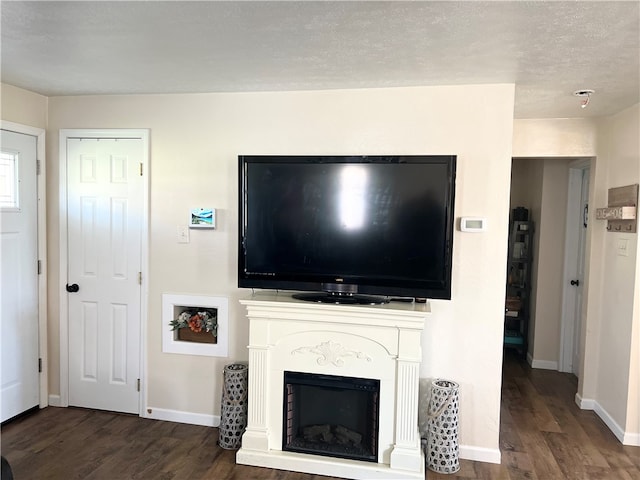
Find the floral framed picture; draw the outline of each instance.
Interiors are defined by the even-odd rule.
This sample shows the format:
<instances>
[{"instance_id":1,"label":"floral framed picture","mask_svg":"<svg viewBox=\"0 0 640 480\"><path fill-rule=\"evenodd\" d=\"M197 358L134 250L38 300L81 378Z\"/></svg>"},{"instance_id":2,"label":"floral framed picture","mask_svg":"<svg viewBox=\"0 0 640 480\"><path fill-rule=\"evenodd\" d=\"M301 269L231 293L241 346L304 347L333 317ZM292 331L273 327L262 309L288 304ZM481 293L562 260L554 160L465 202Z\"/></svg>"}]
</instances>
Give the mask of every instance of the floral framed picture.
<instances>
[{"instance_id":1,"label":"floral framed picture","mask_svg":"<svg viewBox=\"0 0 640 480\"><path fill-rule=\"evenodd\" d=\"M162 349L164 353L170 353L219 357L226 357L228 353L228 301L227 297L163 293L162 298Z\"/></svg>"},{"instance_id":2,"label":"floral framed picture","mask_svg":"<svg viewBox=\"0 0 640 480\"><path fill-rule=\"evenodd\" d=\"M211 208L204 208L200 207L191 209L190 213L189 228L204 228L215 229L215 219L216 215L215 209Z\"/></svg>"}]
</instances>

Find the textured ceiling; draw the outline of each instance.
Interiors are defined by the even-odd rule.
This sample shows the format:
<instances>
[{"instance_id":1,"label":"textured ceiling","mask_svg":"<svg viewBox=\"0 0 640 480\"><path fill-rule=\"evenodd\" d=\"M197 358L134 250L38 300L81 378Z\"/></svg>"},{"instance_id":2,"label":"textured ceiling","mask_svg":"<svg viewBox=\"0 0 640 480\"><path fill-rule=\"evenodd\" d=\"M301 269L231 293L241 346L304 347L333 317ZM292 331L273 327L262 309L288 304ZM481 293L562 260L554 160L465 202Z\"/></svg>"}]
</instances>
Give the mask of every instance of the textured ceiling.
<instances>
[{"instance_id":1,"label":"textured ceiling","mask_svg":"<svg viewBox=\"0 0 640 480\"><path fill-rule=\"evenodd\" d=\"M613 114L640 101L640 3L636 1L616 2L607 1L419 2L189 2L167 1L59 2L1 1L1 81L49 96L65 95L263 91L499 83L516 83L516 118L573 117ZM587 88L597 90L588 108L582 109L572 91Z\"/></svg>"}]
</instances>

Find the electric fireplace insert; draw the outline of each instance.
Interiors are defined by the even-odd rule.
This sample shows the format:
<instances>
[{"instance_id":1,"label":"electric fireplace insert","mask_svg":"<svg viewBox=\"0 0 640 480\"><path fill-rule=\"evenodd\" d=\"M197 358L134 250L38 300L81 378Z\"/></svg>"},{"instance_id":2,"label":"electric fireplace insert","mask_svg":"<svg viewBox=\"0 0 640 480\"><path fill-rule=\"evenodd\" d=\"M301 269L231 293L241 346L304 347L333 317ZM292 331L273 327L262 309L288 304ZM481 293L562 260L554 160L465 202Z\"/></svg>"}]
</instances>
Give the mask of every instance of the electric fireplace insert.
<instances>
[{"instance_id":1,"label":"electric fireplace insert","mask_svg":"<svg viewBox=\"0 0 640 480\"><path fill-rule=\"evenodd\" d=\"M380 380L284 371L283 417L283 429L282 450L304 453L374 462L378 462L378 437Z\"/></svg>"}]
</instances>

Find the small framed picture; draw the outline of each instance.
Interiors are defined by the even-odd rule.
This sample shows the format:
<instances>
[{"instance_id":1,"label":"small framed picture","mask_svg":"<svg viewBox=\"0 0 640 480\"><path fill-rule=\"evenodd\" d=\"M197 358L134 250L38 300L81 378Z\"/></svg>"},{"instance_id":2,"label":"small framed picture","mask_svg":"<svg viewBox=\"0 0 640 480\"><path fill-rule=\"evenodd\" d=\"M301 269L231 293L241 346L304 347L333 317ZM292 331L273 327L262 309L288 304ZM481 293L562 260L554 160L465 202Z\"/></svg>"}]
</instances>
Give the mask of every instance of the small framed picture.
<instances>
[{"instance_id":1,"label":"small framed picture","mask_svg":"<svg viewBox=\"0 0 640 480\"><path fill-rule=\"evenodd\" d=\"M190 213L190 217L189 228L204 228L215 229L215 209L211 208L193 208Z\"/></svg>"}]
</instances>

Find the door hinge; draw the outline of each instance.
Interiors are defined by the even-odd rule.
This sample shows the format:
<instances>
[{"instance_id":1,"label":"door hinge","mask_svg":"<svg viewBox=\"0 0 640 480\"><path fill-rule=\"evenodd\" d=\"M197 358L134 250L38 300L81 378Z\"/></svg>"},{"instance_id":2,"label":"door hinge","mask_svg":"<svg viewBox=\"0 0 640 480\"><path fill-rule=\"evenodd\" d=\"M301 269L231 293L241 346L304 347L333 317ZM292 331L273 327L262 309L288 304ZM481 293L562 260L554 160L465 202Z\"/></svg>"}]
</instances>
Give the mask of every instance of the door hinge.
<instances>
[{"instance_id":1,"label":"door hinge","mask_svg":"<svg viewBox=\"0 0 640 480\"><path fill-rule=\"evenodd\" d=\"M140 380L138 377L137 382L137 391L140 392L141 382L140 384Z\"/></svg>"},{"instance_id":2,"label":"door hinge","mask_svg":"<svg viewBox=\"0 0 640 480\"><path fill-rule=\"evenodd\" d=\"M143 163L139 163L139 175L142 176L143 176Z\"/></svg>"},{"instance_id":3,"label":"door hinge","mask_svg":"<svg viewBox=\"0 0 640 480\"><path fill-rule=\"evenodd\" d=\"M41 161L37 159L36 162L36 174L39 175L41 174Z\"/></svg>"},{"instance_id":4,"label":"door hinge","mask_svg":"<svg viewBox=\"0 0 640 480\"><path fill-rule=\"evenodd\" d=\"M37 273L38 275L42 274L42 262L43 261L39 260L37 262Z\"/></svg>"},{"instance_id":5,"label":"door hinge","mask_svg":"<svg viewBox=\"0 0 640 480\"><path fill-rule=\"evenodd\" d=\"M38 361L38 372L41 373L42 373L42 358L39 358Z\"/></svg>"},{"instance_id":6,"label":"door hinge","mask_svg":"<svg viewBox=\"0 0 640 480\"><path fill-rule=\"evenodd\" d=\"M141 286L142 284L142 273L140 272L138 272L138 282Z\"/></svg>"}]
</instances>

